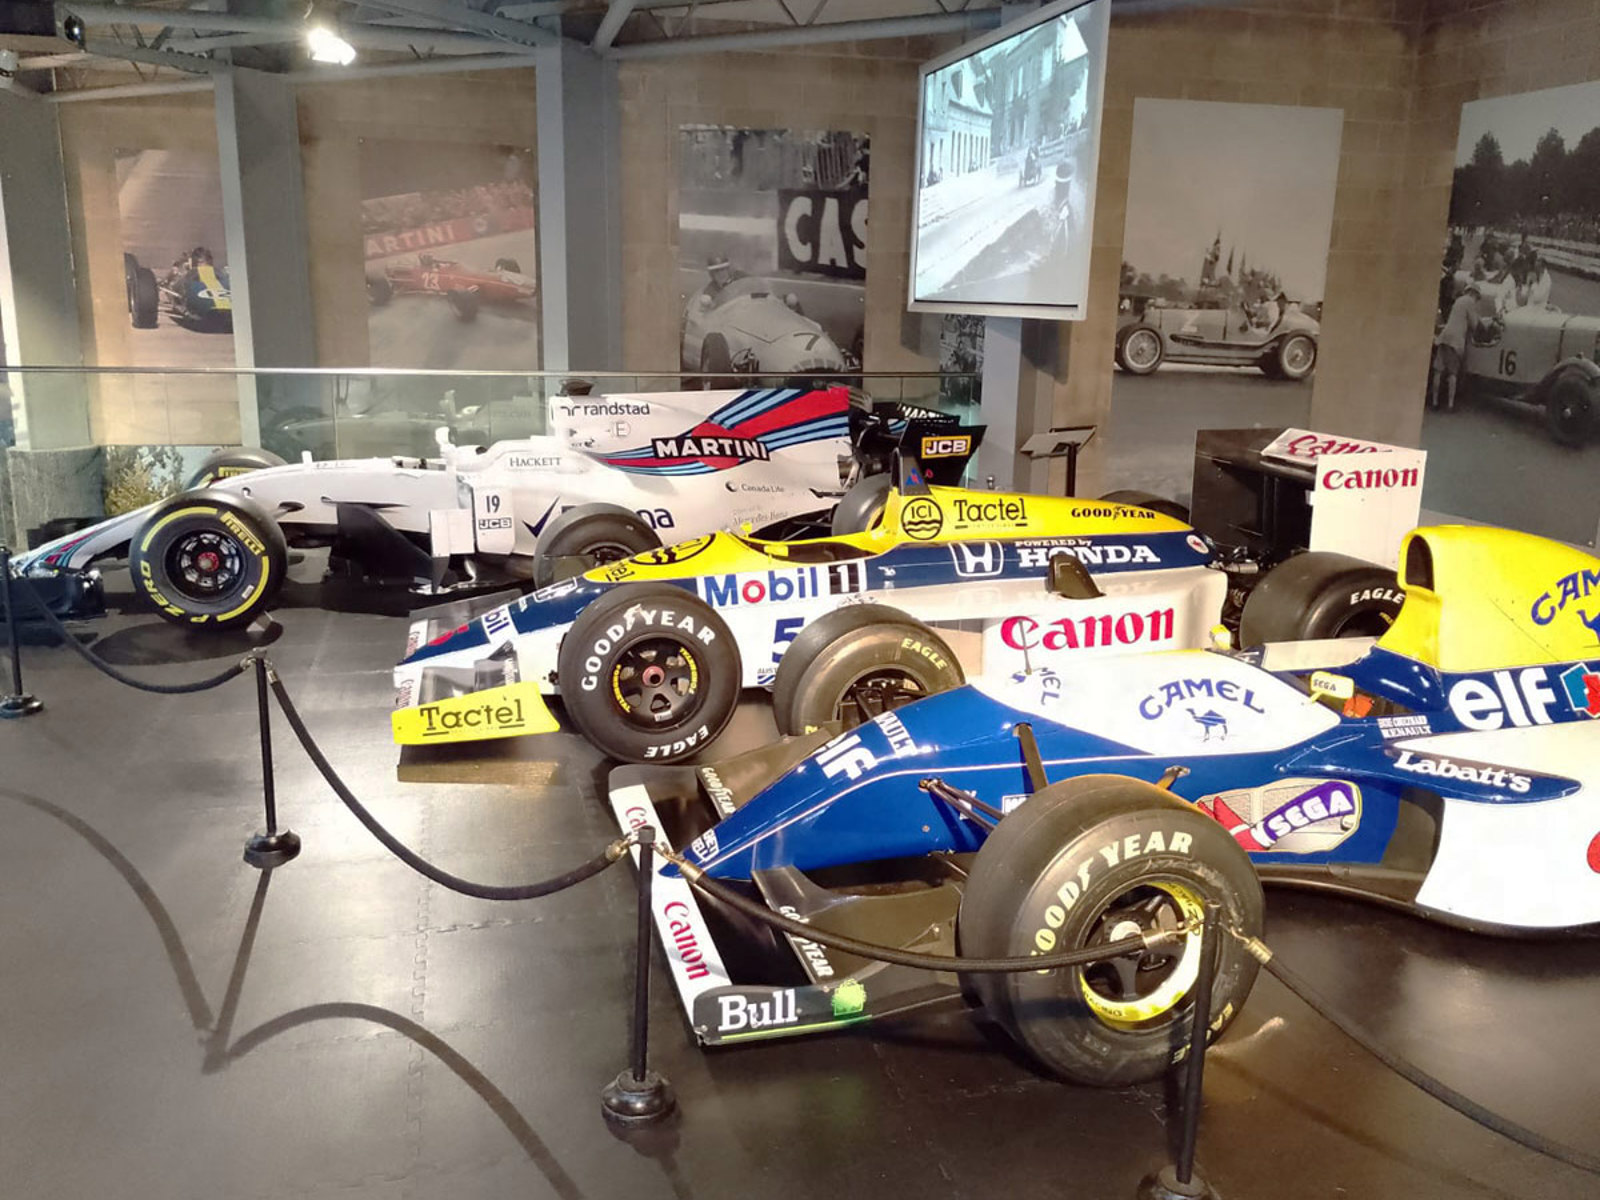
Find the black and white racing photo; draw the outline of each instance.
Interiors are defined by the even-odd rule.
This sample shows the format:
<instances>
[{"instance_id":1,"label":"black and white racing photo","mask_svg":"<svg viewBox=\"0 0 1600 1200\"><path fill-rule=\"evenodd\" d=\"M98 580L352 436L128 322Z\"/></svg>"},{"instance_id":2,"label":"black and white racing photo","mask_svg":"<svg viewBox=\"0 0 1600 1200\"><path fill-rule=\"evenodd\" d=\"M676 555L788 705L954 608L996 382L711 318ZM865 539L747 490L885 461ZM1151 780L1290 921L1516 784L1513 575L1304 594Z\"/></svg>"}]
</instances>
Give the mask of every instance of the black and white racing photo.
<instances>
[{"instance_id":1,"label":"black and white racing photo","mask_svg":"<svg viewBox=\"0 0 1600 1200\"><path fill-rule=\"evenodd\" d=\"M680 369L717 386L734 386L737 375L791 376L859 370L864 352L866 258L870 145L868 135L846 131L769 130L698 125L679 127L678 275L682 310Z\"/></svg>"},{"instance_id":2,"label":"black and white racing photo","mask_svg":"<svg viewBox=\"0 0 1600 1200\"><path fill-rule=\"evenodd\" d=\"M1308 421L1317 359L1344 115L1340 109L1140 98L1135 103L1114 347L1115 370L1108 456L1113 473L1161 496L1188 492L1197 430L1268 425L1302 426Z\"/></svg>"},{"instance_id":3,"label":"black and white racing photo","mask_svg":"<svg viewBox=\"0 0 1600 1200\"><path fill-rule=\"evenodd\" d=\"M1043 311L1015 315L1080 316L1087 288L1092 212L1109 4L1081 4L951 61L934 60L922 78L911 302L925 307L989 305L1032 306Z\"/></svg>"},{"instance_id":4,"label":"black and white racing photo","mask_svg":"<svg viewBox=\"0 0 1600 1200\"><path fill-rule=\"evenodd\" d=\"M1591 445L1600 438L1600 371L1593 367L1600 349L1600 81L1467 103L1462 109L1439 291L1423 436L1430 464L1425 502L1441 512L1530 529L1569 541L1594 545L1600 520L1600 479Z\"/></svg>"}]
</instances>

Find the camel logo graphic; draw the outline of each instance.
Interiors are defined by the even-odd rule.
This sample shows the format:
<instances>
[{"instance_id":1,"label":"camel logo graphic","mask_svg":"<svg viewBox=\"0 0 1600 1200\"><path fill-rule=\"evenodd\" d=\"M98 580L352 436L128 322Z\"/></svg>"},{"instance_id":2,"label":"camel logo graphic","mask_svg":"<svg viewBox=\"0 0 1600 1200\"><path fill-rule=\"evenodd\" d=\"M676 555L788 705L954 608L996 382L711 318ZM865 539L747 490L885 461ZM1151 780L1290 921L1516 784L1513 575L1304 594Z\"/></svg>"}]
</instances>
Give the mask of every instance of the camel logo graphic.
<instances>
[{"instance_id":1,"label":"camel logo graphic","mask_svg":"<svg viewBox=\"0 0 1600 1200\"><path fill-rule=\"evenodd\" d=\"M1188 708L1189 714L1203 731L1202 742L1209 742L1215 735L1219 740L1226 739L1228 731L1228 724L1227 719L1215 710L1209 710L1203 713L1198 713L1192 708Z\"/></svg>"},{"instance_id":2,"label":"camel logo graphic","mask_svg":"<svg viewBox=\"0 0 1600 1200\"><path fill-rule=\"evenodd\" d=\"M1579 608L1577 612L1581 622L1600 641L1600 612L1597 612L1596 616L1592 618L1588 615L1585 609Z\"/></svg>"}]
</instances>

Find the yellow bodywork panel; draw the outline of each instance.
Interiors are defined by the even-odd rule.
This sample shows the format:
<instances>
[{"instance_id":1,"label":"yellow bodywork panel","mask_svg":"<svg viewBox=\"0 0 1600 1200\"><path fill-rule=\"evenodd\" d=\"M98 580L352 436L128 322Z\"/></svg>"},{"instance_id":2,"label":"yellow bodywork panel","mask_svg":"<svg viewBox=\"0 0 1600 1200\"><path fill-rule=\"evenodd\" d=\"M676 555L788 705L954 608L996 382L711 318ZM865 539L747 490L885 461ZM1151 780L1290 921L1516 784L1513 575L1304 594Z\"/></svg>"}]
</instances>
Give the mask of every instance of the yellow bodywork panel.
<instances>
[{"instance_id":1,"label":"yellow bodywork panel","mask_svg":"<svg viewBox=\"0 0 1600 1200\"><path fill-rule=\"evenodd\" d=\"M536 683L520 682L395 710L391 714L394 742L403 745L427 745L485 740L556 731L560 726L549 710Z\"/></svg>"},{"instance_id":2,"label":"yellow bodywork panel","mask_svg":"<svg viewBox=\"0 0 1600 1200\"><path fill-rule=\"evenodd\" d=\"M1133 506L1071 498L972 491L967 489L932 487L916 494L889 493L880 523L865 533L791 542L755 539L719 532L651 551L587 572L585 579L609 583L681 580L703 575L753 572L818 561L805 550L820 543L848 547L864 557L883 553L899 545L937 544L988 539L1010 540L1049 537L1182 532L1191 528L1177 519Z\"/></svg>"},{"instance_id":3,"label":"yellow bodywork panel","mask_svg":"<svg viewBox=\"0 0 1600 1200\"><path fill-rule=\"evenodd\" d=\"M1520 532L1488 527L1441 526L1419 528L1408 535L1400 550L1405 601L1392 627L1379 638L1378 646L1450 673L1481 671L1600 657L1600 559L1564 544Z\"/></svg>"}]
</instances>

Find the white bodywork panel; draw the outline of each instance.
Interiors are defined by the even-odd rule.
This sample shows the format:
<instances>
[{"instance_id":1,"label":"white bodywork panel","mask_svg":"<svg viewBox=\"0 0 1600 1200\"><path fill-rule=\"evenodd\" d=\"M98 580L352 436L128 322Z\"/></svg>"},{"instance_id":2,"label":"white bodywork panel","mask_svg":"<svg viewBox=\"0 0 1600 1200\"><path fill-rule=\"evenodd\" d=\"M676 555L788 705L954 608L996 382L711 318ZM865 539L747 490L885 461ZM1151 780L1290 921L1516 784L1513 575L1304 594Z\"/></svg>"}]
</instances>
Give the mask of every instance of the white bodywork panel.
<instances>
[{"instance_id":1,"label":"white bodywork panel","mask_svg":"<svg viewBox=\"0 0 1600 1200\"><path fill-rule=\"evenodd\" d=\"M1416 900L1421 905L1468 920L1533 928L1566 928L1595 921L1600 913L1600 874L1595 842L1600 838L1600 761L1593 722L1577 721L1564 724L1434 736L1398 743L1408 749L1574 779L1583 786L1568 797L1535 802L1496 804L1445 798L1437 853Z\"/></svg>"},{"instance_id":2,"label":"white bodywork panel","mask_svg":"<svg viewBox=\"0 0 1600 1200\"><path fill-rule=\"evenodd\" d=\"M992 675L977 682L978 688L1003 703L1131 748L1142 756L1168 754L1180 756L1237 755L1280 749L1321 734L1339 723L1337 715L1302 692L1241 659L1200 650L1169 653L1104 657L1059 674L1038 672L1017 680Z\"/></svg>"},{"instance_id":3,"label":"white bodywork panel","mask_svg":"<svg viewBox=\"0 0 1600 1200\"><path fill-rule=\"evenodd\" d=\"M652 474L611 465L600 458L650 444L653 438L676 438L745 393L736 390L553 398L549 412L554 434L499 442L483 449L442 444L438 459L384 458L293 463L232 476L212 484L212 488L249 497L274 514L283 526L334 527L337 503L371 504L397 530L426 536L436 527L433 514L465 509L473 518L475 548L483 553L533 555L540 532L553 515L581 504L606 503L634 511L669 544L691 535L747 524L756 526L828 508L842 490L840 465L851 453L848 435L824 436L775 449L770 455L700 474ZM140 509L16 557L16 567L80 568L123 547L143 526L149 509ZM435 554L463 553L453 525L450 541Z\"/></svg>"}]
</instances>

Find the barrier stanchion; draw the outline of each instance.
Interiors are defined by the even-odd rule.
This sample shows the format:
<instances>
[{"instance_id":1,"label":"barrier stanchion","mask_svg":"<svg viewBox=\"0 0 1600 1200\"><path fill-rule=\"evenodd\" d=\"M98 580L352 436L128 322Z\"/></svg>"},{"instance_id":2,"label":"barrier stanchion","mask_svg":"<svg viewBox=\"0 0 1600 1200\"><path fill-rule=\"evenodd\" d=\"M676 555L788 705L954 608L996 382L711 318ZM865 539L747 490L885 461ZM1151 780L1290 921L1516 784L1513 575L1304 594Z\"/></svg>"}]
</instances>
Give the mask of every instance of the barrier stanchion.
<instances>
[{"instance_id":1,"label":"barrier stanchion","mask_svg":"<svg viewBox=\"0 0 1600 1200\"><path fill-rule=\"evenodd\" d=\"M1220 914L1209 900L1203 907L1203 920L1191 1031L1182 1089L1182 1124L1176 1162L1143 1179L1136 1194L1138 1200L1219 1200L1218 1192L1195 1170L1194 1164L1203 1094L1203 1078L1211 1012L1211 996L1214 982L1218 949Z\"/></svg>"},{"instance_id":2,"label":"barrier stanchion","mask_svg":"<svg viewBox=\"0 0 1600 1200\"><path fill-rule=\"evenodd\" d=\"M259 869L268 870L285 864L297 856L301 848L300 838L290 830L278 830L277 823L269 698L269 680L272 670L266 659L258 655L253 659L256 678L260 740L263 775L263 795L266 827L265 832L255 834L247 842L243 857L246 863Z\"/></svg>"},{"instance_id":3,"label":"barrier stanchion","mask_svg":"<svg viewBox=\"0 0 1600 1200\"><path fill-rule=\"evenodd\" d=\"M602 1090L602 1107L606 1118L625 1126L642 1126L666 1118L675 1110L676 1102L668 1081L648 1068L649 977L654 930L652 898L656 831L649 826L639 829L638 894L635 994L630 1046L630 1065Z\"/></svg>"},{"instance_id":4,"label":"barrier stanchion","mask_svg":"<svg viewBox=\"0 0 1600 1200\"><path fill-rule=\"evenodd\" d=\"M28 716L42 711L44 705L38 698L25 692L23 686L17 606L13 598L9 548L0 544L0 601L3 605L4 617L8 633L11 664L12 688L10 693L0 698L0 719L13 719Z\"/></svg>"}]
</instances>

